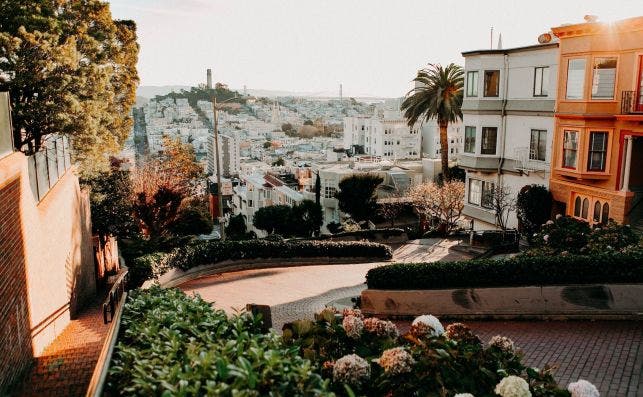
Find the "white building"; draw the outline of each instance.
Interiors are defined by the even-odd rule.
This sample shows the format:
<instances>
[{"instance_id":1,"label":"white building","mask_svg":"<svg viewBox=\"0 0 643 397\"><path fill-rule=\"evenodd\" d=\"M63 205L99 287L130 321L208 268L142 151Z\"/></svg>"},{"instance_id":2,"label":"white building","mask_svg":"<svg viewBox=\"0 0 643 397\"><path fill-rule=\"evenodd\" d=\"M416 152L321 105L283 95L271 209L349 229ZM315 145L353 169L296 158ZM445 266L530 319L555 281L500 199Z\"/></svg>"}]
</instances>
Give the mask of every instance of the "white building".
<instances>
[{"instance_id":1,"label":"white building","mask_svg":"<svg viewBox=\"0 0 643 397\"><path fill-rule=\"evenodd\" d=\"M422 145L423 158L436 159L441 159L441 155L440 132L437 120L432 120L423 123L421 127ZM449 160L456 160L463 149L464 143L463 127L461 122L450 123L447 128L447 132L449 152L448 154Z\"/></svg>"},{"instance_id":2,"label":"white building","mask_svg":"<svg viewBox=\"0 0 643 397\"><path fill-rule=\"evenodd\" d=\"M344 117L344 149L353 150L358 153L381 157L388 160L407 159L420 159L421 139L419 126L409 127L406 120L402 116L401 112L394 110L385 110L383 115Z\"/></svg>"},{"instance_id":3,"label":"white building","mask_svg":"<svg viewBox=\"0 0 643 397\"><path fill-rule=\"evenodd\" d=\"M234 176L238 176L241 170L240 157L240 141L235 134L223 134L219 133L219 158L222 175L226 177ZM213 175L216 175L215 145L214 136L212 132L208 138L208 147L206 173Z\"/></svg>"},{"instance_id":4,"label":"white building","mask_svg":"<svg viewBox=\"0 0 643 397\"><path fill-rule=\"evenodd\" d=\"M496 186L505 186L509 188L514 198L525 185L536 184L548 186L550 163L558 69L558 43L549 43L510 49L484 50L465 52L465 89L462 109L463 113L464 143L462 152L459 158L459 165L467 170L466 177L465 206L462 214L474 220L474 229L492 229L497 227L496 215L491 209L492 192ZM514 229L518 223L516 215L513 211L509 216L507 226Z\"/></svg>"}]
</instances>

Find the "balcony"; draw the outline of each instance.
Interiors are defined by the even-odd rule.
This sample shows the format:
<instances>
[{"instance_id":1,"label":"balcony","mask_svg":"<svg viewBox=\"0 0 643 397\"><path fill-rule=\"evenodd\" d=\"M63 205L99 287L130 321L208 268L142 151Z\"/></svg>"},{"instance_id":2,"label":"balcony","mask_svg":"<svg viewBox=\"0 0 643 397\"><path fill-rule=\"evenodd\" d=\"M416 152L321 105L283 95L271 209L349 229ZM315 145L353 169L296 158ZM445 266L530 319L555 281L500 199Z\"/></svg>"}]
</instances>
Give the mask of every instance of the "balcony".
<instances>
[{"instance_id":1,"label":"balcony","mask_svg":"<svg viewBox=\"0 0 643 397\"><path fill-rule=\"evenodd\" d=\"M461 154L458 159L458 165L463 168L482 171L492 171L497 170L500 163L500 160L498 156L484 156L469 154Z\"/></svg>"},{"instance_id":2,"label":"balcony","mask_svg":"<svg viewBox=\"0 0 643 397\"><path fill-rule=\"evenodd\" d=\"M643 92L637 94L637 91L622 91L621 100L621 114L643 114Z\"/></svg>"}]
</instances>

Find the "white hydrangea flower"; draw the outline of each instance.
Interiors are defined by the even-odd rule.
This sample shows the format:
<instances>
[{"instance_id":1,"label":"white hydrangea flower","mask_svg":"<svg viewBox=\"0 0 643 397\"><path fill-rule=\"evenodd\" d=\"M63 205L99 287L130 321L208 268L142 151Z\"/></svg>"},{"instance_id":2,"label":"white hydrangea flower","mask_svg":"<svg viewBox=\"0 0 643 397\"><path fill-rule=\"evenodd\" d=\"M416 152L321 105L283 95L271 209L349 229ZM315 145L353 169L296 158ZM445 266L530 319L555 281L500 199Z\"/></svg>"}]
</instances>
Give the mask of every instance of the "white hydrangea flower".
<instances>
[{"instance_id":1,"label":"white hydrangea flower","mask_svg":"<svg viewBox=\"0 0 643 397\"><path fill-rule=\"evenodd\" d=\"M368 380L370 376L371 369L369 364L366 360L355 354L353 354L344 356L336 361L333 367L333 379L335 382L344 383L351 385L359 385Z\"/></svg>"},{"instance_id":2,"label":"white hydrangea flower","mask_svg":"<svg viewBox=\"0 0 643 397\"><path fill-rule=\"evenodd\" d=\"M543 238L544 241L547 242L548 242L549 238L549 235L544 235Z\"/></svg>"},{"instance_id":3,"label":"white hydrangea flower","mask_svg":"<svg viewBox=\"0 0 643 397\"><path fill-rule=\"evenodd\" d=\"M514 343L510 338L499 335L495 335L497 336L492 337L489 342L489 345L492 346L496 347L503 351L508 352L514 352Z\"/></svg>"},{"instance_id":4,"label":"white hydrangea flower","mask_svg":"<svg viewBox=\"0 0 643 397\"><path fill-rule=\"evenodd\" d=\"M511 375L504 378L496 385L494 392L502 397L531 397L532 395L529 389L529 385L523 378L516 376Z\"/></svg>"},{"instance_id":5,"label":"white hydrangea flower","mask_svg":"<svg viewBox=\"0 0 643 397\"><path fill-rule=\"evenodd\" d=\"M422 315L415 318L412 323L412 327L414 325L423 324L429 327L432 331L430 332L432 336L439 336L443 334L445 330L443 326L439 320L435 316L431 315Z\"/></svg>"},{"instance_id":6,"label":"white hydrangea flower","mask_svg":"<svg viewBox=\"0 0 643 397\"><path fill-rule=\"evenodd\" d=\"M459 393L454 396L455 397L476 397L472 394L468 393Z\"/></svg>"},{"instance_id":7,"label":"white hydrangea flower","mask_svg":"<svg viewBox=\"0 0 643 397\"><path fill-rule=\"evenodd\" d=\"M396 338L399 334L396 325L390 321L386 321L373 317L364 320L364 330L370 333L376 334L377 336L384 337L388 336L389 337Z\"/></svg>"},{"instance_id":8,"label":"white hydrangea flower","mask_svg":"<svg viewBox=\"0 0 643 397\"><path fill-rule=\"evenodd\" d=\"M559 220L558 219L562 218L562 215L561 214L557 214L555 218L555 219Z\"/></svg>"},{"instance_id":9,"label":"white hydrangea flower","mask_svg":"<svg viewBox=\"0 0 643 397\"><path fill-rule=\"evenodd\" d=\"M600 397L599 391L597 389L593 384L585 380L581 379L576 382L570 383L567 389L571 394L572 397Z\"/></svg>"},{"instance_id":10,"label":"white hydrangea flower","mask_svg":"<svg viewBox=\"0 0 643 397\"><path fill-rule=\"evenodd\" d=\"M342 323L342 327L343 327L346 333L350 338L357 339L361 336L364 326L362 319L358 317L354 316L348 316L343 319Z\"/></svg>"},{"instance_id":11,"label":"white hydrangea flower","mask_svg":"<svg viewBox=\"0 0 643 397\"><path fill-rule=\"evenodd\" d=\"M411 355L402 347L395 347L384 351L381 356L377 361L387 374L394 375L410 372L415 362Z\"/></svg>"}]
</instances>

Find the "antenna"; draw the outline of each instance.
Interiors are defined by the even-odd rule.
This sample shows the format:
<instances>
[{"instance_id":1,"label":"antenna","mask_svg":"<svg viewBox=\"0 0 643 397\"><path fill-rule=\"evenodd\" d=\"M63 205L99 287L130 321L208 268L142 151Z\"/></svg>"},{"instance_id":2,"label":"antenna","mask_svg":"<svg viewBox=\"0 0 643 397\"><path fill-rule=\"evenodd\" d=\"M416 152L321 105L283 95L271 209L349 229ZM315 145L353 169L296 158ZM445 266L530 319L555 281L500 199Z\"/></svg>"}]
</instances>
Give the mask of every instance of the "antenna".
<instances>
[{"instance_id":1,"label":"antenna","mask_svg":"<svg viewBox=\"0 0 643 397\"><path fill-rule=\"evenodd\" d=\"M493 49L493 25L490 30L490 49Z\"/></svg>"}]
</instances>

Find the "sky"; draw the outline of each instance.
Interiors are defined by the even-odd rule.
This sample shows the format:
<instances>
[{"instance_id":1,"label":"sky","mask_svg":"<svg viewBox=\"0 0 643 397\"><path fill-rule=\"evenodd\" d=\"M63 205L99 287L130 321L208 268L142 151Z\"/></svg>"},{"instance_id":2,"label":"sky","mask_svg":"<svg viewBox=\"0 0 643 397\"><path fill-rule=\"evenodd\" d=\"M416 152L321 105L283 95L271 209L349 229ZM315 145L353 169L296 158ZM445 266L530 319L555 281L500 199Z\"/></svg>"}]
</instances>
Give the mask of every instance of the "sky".
<instances>
[{"instance_id":1,"label":"sky","mask_svg":"<svg viewBox=\"0 0 643 397\"><path fill-rule=\"evenodd\" d=\"M490 27L494 29L494 47L501 32L503 48L536 44L538 35L562 24L583 22L583 15L591 14L599 16L599 20L608 21L643 15L643 0L463 0L457 1L409 0L111 0L113 18L134 20L137 24L140 49L138 69L142 85L194 85L205 82L206 68L213 69L214 79L235 88L263 89L318 93L336 93L342 82L344 96L366 96L399 97L408 91L416 71L428 63L464 63L460 52L490 47Z\"/></svg>"}]
</instances>

